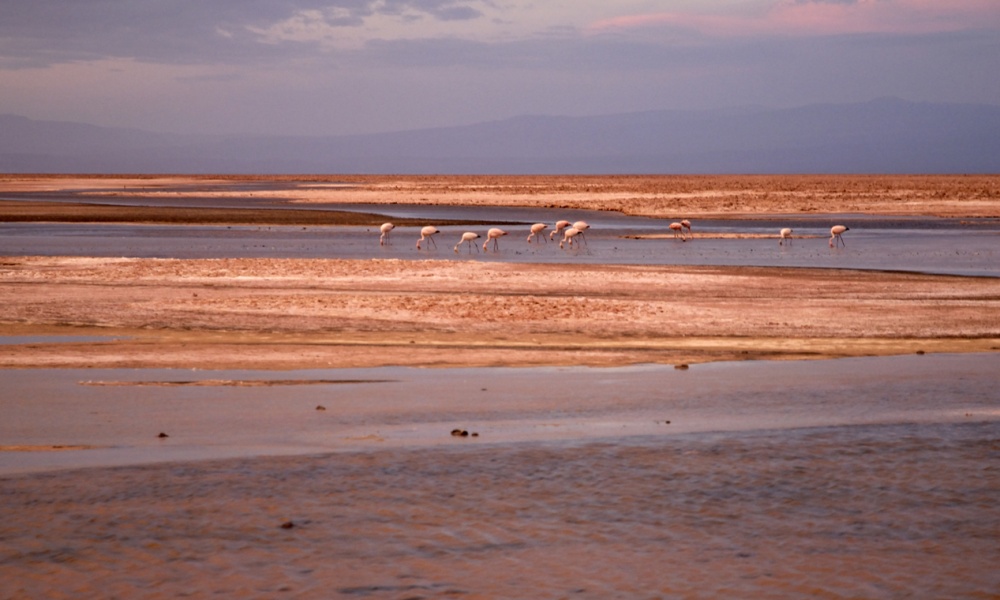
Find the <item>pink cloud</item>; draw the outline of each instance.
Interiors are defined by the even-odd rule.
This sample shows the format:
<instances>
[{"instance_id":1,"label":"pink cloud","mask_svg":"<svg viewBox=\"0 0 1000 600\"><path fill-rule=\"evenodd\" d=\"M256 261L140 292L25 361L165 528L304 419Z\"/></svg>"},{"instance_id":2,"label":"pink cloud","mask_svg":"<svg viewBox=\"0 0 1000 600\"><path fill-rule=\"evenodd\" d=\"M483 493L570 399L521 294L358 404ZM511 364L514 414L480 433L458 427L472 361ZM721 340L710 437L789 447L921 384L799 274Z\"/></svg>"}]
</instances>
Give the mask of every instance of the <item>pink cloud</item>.
<instances>
[{"instance_id":1,"label":"pink cloud","mask_svg":"<svg viewBox=\"0 0 1000 600\"><path fill-rule=\"evenodd\" d=\"M595 22L588 27L587 31L594 34L606 32L656 28L666 26L673 26L705 32L716 32L721 28L725 29L730 25L737 23L738 19L700 14L676 13L661 12L635 15L625 15Z\"/></svg>"},{"instance_id":2,"label":"pink cloud","mask_svg":"<svg viewBox=\"0 0 1000 600\"><path fill-rule=\"evenodd\" d=\"M921 0L858 0L852 3L800 2L785 0L773 6L766 18L767 26L790 33L817 34L861 33L881 32L886 33L928 33L983 28L995 28L1000 26L1000 4L992 0L959 0L948 2Z\"/></svg>"},{"instance_id":3,"label":"pink cloud","mask_svg":"<svg viewBox=\"0 0 1000 600\"><path fill-rule=\"evenodd\" d=\"M715 36L798 35L828 35L852 33L926 33L972 29L1000 29L1000 3L996 0L955 0L949 3L936 0L859 0L848 2L778 0L754 14L721 14L666 12L622 16L595 22L587 30L593 34L608 32L658 28L668 26L688 29Z\"/></svg>"}]
</instances>

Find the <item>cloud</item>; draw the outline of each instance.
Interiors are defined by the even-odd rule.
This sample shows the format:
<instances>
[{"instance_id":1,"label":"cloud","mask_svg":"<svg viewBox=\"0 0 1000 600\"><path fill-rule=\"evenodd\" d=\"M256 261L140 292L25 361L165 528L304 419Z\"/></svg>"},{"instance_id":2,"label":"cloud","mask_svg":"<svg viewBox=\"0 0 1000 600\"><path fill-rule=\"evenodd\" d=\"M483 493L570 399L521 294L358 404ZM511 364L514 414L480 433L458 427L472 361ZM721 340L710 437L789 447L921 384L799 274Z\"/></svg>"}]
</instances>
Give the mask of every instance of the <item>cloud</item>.
<instances>
[{"instance_id":1,"label":"cloud","mask_svg":"<svg viewBox=\"0 0 1000 600\"><path fill-rule=\"evenodd\" d=\"M453 29L453 23L477 20L484 16L483 12L472 5L448 0L383 0L379 2L372 1L356 6L327 6L321 9L300 10L284 19L262 26L247 26L246 30L256 35L260 41L268 44L297 43L316 44L319 48L328 50L361 48L371 40L398 39L402 37L434 38L444 35Z\"/></svg>"},{"instance_id":2,"label":"cloud","mask_svg":"<svg viewBox=\"0 0 1000 600\"><path fill-rule=\"evenodd\" d=\"M997 71L1000 58L996 0L660 0L265 0L0 0L0 111L34 117L190 131L373 131L474 121L528 113L579 114L676 107L866 100L877 95L897 95L908 99L995 102L1000 84L982 74ZM648 6L670 7L670 11L642 12Z\"/></svg>"},{"instance_id":3,"label":"cloud","mask_svg":"<svg viewBox=\"0 0 1000 600\"><path fill-rule=\"evenodd\" d=\"M396 37L408 29L414 36L436 35L450 24L474 21L483 17L489 0L174 0L168 2L93 0L0 0L0 65L41 66L65 62L123 58L168 64L221 63L237 64L278 59L336 47L356 47L372 37ZM421 22L421 33L411 26Z\"/></svg>"},{"instance_id":4,"label":"cloud","mask_svg":"<svg viewBox=\"0 0 1000 600\"><path fill-rule=\"evenodd\" d=\"M449 5L434 8L430 13L440 20L447 21L462 21L476 19L483 16L482 12L469 6Z\"/></svg>"},{"instance_id":5,"label":"cloud","mask_svg":"<svg viewBox=\"0 0 1000 600\"><path fill-rule=\"evenodd\" d=\"M128 58L145 62L187 64L198 62L236 62L255 59L261 54L252 37L247 34L246 25L278 18L289 10L288 3L250 0L243 4L228 0L208 2L185 0L168 3L133 0L118 2L107 0L34 0L30 2L0 0L0 56L6 62L18 60L38 66L71 62Z\"/></svg>"},{"instance_id":6,"label":"cloud","mask_svg":"<svg viewBox=\"0 0 1000 600\"><path fill-rule=\"evenodd\" d=\"M983 29L1000 30L1000 10L994 0L958 0L946 3L929 0L777 0L759 4L757 10L713 10L713 4L697 10L622 15L593 22L586 30L591 34L618 33L663 28L694 32L715 37L747 37L771 35L802 36L870 33L913 34Z\"/></svg>"}]
</instances>

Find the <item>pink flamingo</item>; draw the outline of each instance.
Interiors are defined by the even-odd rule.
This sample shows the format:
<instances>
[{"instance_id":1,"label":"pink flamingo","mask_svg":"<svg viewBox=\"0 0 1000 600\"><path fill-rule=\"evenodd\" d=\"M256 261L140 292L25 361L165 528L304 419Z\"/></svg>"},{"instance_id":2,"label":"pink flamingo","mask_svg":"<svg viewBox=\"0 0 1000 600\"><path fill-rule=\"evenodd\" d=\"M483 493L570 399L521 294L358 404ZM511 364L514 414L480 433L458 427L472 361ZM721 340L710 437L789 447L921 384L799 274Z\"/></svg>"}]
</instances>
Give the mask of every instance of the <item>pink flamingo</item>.
<instances>
[{"instance_id":1,"label":"pink flamingo","mask_svg":"<svg viewBox=\"0 0 1000 600\"><path fill-rule=\"evenodd\" d=\"M572 227L580 232L580 236L586 245L587 242L585 234L585 231L590 228L589 224L581 220L573 223Z\"/></svg>"},{"instance_id":2,"label":"pink flamingo","mask_svg":"<svg viewBox=\"0 0 1000 600\"><path fill-rule=\"evenodd\" d=\"M691 221L685 219L680 222L681 226L682 224L683 229L687 231L687 235L693 239L693 234L691 230Z\"/></svg>"},{"instance_id":3,"label":"pink flamingo","mask_svg":"<svg viewBox=\"0 0 1000 600\"><path fill-rule=\"evenodd\" d=\"M492 228L488 230L487 236L487 240L483 243L483 250L486 250L490 240L492 240L494 245L494 251L498 251L498 239L503 236L507 235L507 233L501 229L497 228Z\"/></svg>"},{"instance_id":4,"label":"pink flamingo","mask_svg":"<svg viewBox=\"0 0 1000 600\"><path fill-rule=\"evenodd\" d=\"M683 229L682 223L678 222L674 222L669 225L669 229L673 231L675 240L679 235L682 241L686 241Z\"/></svg>"},{"instance_id":5,"label":"pink flamingo","mask_svg":"<svg viewBox=\"0 0 1000 600\"><path fill-rule=\"evenodd\" d=\"M469 248L469 253L471 253L471 249L474 245L477 250L477 254L479 251L478 244L474 244L473 241L481 237L478 233L472 232L465 232L461 237L461 239L458 244L454 247L454 251L458 254L458 248L464 243L468 244Z\"/></svg>"},{"instance_id":6,"label":"pink flamingo","mask_svg":"<svg viewBox=\"0 0 1000 600\"><path fill-rule=\"evenodd\" d=\"M560 241L559 246L561 249L564 248L564 242L568 242L568 246L572 247L574 240L572 239L583 232L573 227L564 230L564 238Z\"/></svg>"},{"instance_id":7,"label":"pink flamingo","mask_svg":"<svg viewBox=\"0 0 1000 600\"><path fill-rule=\"evenodd\" d=\"M783 243L786 239L788 241L790 246L792 243L792 234L793 230L790 228L782 228L780 231L779 245L783 245Z\"/></svg>"},{"instance_id":8,"label":"pink flamingo","mask_svg":"<svg viewBox=\"0 0 1000 600\"><path fill-rule=\"evenodd\" d=\"M420 244L425 239L429 241L430 245L433 245L436 249L436 243L432 236L440 232L436 227L430 226L426 226L421 229L421 236L416 243L416 247L419 251L421 248Z\"/></svg>"},{"instance_id":9,"label":"pink flamingo","mask_svg":"<svg viewBox=\"0 0 1000 600\"><path fill-rule=\"evenodd\" d=\"M831 228L831 237L828 245L832 248L835 244L835 239L838 244L843 244L846 249L846 244L842 237L842 233L849 230L849 228L845 226L841 225L836 225Z\"/></svg>"},{"instance_id":10,"label":"pink flamingo","mask_svg":"<svg viewBox=\"0 0 1000 600\"><path fill-rule=\"evenodd\" d=\"M543 232L548 226L543 223L536 223L530 227L530 232L527 238L528 243L531 243L533 237L538 237L544 241L546 240L545 236Z\"/></svg>"},{"instance_id":11,"label":"pink flamingo","mask_svg":"<svg viewBox=\"0 0 1000 600\"><path fill-rule=\"evenodd\" d=\"M390 233L395 227L394 223L388 222L381 225L380 230L381 234L380 237L380 245L390 245Z\"/></svg>"},{"instance_id":12,"label":"pink flamingo","mask_svg":"<svg viewBox=\"0 0 1000 600\"><path fill-rule=\"evenodd\" d=\"M568 221L564 220L560 220L555 223L554 230L550 232L549 239L552 240L556 234L560 233L572 224Z\"/></svg>"}]
</instances>

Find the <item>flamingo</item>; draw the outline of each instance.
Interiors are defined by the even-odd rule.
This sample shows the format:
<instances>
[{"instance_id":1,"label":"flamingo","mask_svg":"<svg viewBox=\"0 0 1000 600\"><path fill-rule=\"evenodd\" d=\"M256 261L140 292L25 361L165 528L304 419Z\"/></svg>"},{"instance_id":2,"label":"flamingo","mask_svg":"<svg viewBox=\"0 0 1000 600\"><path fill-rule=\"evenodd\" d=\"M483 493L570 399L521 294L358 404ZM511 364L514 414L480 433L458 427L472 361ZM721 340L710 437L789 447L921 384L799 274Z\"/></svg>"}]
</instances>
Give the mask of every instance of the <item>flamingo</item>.
<instances>
[{"instance_id":1,"label":"flamingo","mask_svg":"<svg viewBox=\"0 0 1000 600\"><path fill-rule=\"evenodd\" d=\"M683 229L687 231L688 237L691 237L693 240L693 234L691 230L691 223L688 219L683 219L680 223Z\"/></svg>"},{"instance_id":2,"label":"flamingo","mask_svg":"<svg viewBox=\"0 0 1000 600\"><path fill-rule=\"evenodd\" d=\"M836 225L831 228L831 237L829 241L829 246L832 248L835 244L835 240L838 244L843 244L846 249L846 244L842 237L842 233L849 230L849 228L845 226L841 225Z\"/></svg>"},{"instance_id":3,"label":"flamingo","mask_svg":"<svg viewBox=\"0 0 1000 600\"><path fill-rule=\"evenodd\" d=\"M543 223L536 223L530 227L530 232L527 238L528 243L531 243L533 237L537 237L545 241L545 237L543 232L548 226Z\"/></svg>"},{"instance_id":4,"label":"flamingo","mask_svg":"<svg viewBox=\"0 0 1000 600\"><path fill-rule=\"evenodd\" d=\"M590 228L589 224L581 220L573 223L572 227L580 232L580 236L582 240L586 243L585 231Z\"/></svg>"},{"instance_id":5,"label":"flamingo","mask_svg":"<svg viewBox=\"0 0 1000 600\"><path fill-rule=\"evenodd\" d=\"M492 240L494 244L494 251L498 251L498 238L508 234L501 229L497 228L492 228L488 230L486 243L485 241L483 245L483 250L486 250L490 240Z\"/></svg>"},{"instance_id":6,"label":"flamingo","mask_svg":"<svg viewBox=\"0 0 1000 600\"><path fill-rule=\"evenodd\" d=\"M679 234L682 241L686 241L686 239L683 231L683 227L682 223L678 222L674 222L669 225L669 229L673 231L675 240Z\"/></svg>"},{"instance_id":7,"label":"flamingo","mask_svg":"<svg viewBox=\"0 0 1000 600\"><path fill-rule=\"evenodd\" d=\"M569 227L571 228L565 229L563 241L562 239L559 244L560 249L564 248L564 242L568 242L568 246L572 247L573 243L573 238L582 233L582 231L577 229L573 227Z\"/></svg>"},{"instance_id":8,"label":"flamingo","mask_svg":"<svg viewBox=\"0 0 1000 600\"><path fill-rule=\"evenodd\" d=\"M550 240L554 239L554 235L560 233L572 224L568 221L564 220L560 220L555 223L554 230L550 233L549 238Z\"/></svg>"},{"instance_id":9,"label":"flamingo","mask_svg":"<svg viewBox=\"0 0 1000 600\"><path fill-rule=\"evenodd\" d=\"M783 245L784 240L788 240L790 246L792 243L792 234L793 230L790 228L782 228L780 231L779 245Z\"/></svg>"},{"instance_id":10,"label":"flamingo","mask_svg":"<svg viewBox=\"0 0 1000 600\"><path fill-rule=\"evenodd\" d=\"M388 222L381 225L380 230L381 234L380 239L380 245L390 245L390 233L395 227L394 223Z\"/></svg>"},{"instance_id":11,"label":"flamingo","mask_svg":"<svg viewBox=\"0 0 1000 600\"><path fill-rule=\"evenodd\" d=\"M465 232L461 237L461 239L458 244L454 247L454 251L458 254L458 248L464 243L468 244L469 248L469 253L471 253L471 249L474 245L477 250L477 254L479 251L478 244L474 244L473 241L481 237L478 233L472 232Z\"/></svg>"},{"instance_id":12,"label":"flamingo","mask_svg":"<svg viewBox=\"0 0 1000 600\"><path fill-rule=\"evenodd\" d=\"M424 239L428 240L436 249L436 243L432 236L440 232L436 227L430 226L426 226L421 229L421 236L416 243L416 247L419 251L421 248L420 244Z\"/></svg>"}]
</instances>

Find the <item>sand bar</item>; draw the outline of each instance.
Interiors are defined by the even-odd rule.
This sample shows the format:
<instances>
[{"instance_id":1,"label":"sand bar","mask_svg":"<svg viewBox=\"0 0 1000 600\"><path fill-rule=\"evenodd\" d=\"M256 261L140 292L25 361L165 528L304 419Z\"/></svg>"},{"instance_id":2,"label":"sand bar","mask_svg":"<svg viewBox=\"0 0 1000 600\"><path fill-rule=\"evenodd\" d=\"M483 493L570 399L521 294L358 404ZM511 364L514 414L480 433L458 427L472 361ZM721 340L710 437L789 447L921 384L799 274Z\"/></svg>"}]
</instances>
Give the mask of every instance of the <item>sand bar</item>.
<instances>
[{"instance_id":1,"label":"sand bar","mask_svg":"<svg viewBox=\"0 0 1000 600\"><path fill-rule=\"evenodd\" d=\"M749 217L773 214L842 214L917 215L1000 219L1000 175L928 175L672 176L397 176L375 175L228 176L151 176L0 175L0 194L43 194L55 192L73 194L92 203L126 197L171 200L190 198L242 199L268 198L289 204L288 208L311 204L412 204L535 207L619 211L623 214L654 217ZM319 218L305 213L298 218Z\"/></svg>"},{"instance_id":2,"label":"sand bar","mask_svg":"<svg viewBox=\"0 0 1000 600\"><path fill-rule=\"evenodd\" d=\"M3 506L18 517L0 525L0 597L175 597L185 595L331 597L611 597L616 596L717 597L885 596L986 597L996 588L996 480L984 466L995 458L997 410L992 377L1000 343L1000 278L943 276L835 269L264 258L192 259L0 256L0 373L4 378ZM752 215L816 210L996 217L996 178L903 178L900 185L917 191L885 203L881 178L825 178L830 194L804 204L796 192L753 177L746 191L713 192L744 178L678 178L698 185L640 192L641 178L554 179L535 189L520 178L412 178L356 178L345 188L332 177L307 182L259 180L283 207L303 202L420 202L560 205L705 215L739 209ZM245 178L18 178L21 196L71 187L81 194L33 219L73 220L95 204L113 200L112 187L147 185L160 198L247 194ZM328 369L384 365L432 367L574 365L552 369L404 369L349 374ZM907 354L860 360L704 364L721 360L796 359ZM141 206L108 210L120 222L145 216ZM693 364L689 370L650 366L585 370L635 363ZM208 223L209 213L191 210L180 223ZM124 368L175 367L183 372L128 371ZM482 435L452 437L456 426Z\"/></svg>"},{"instance_id":3,"label":"sand bar","mask_svg":"<svg viewBox=\"0 0 1000 600\"><path fill-rule=\"evenodd\" d=\"M1000 279L808 269L580 265L381 260L214 259L199 260L20 257L5 259L0 267L0 301L4 306L2 335L99 335L104 341L0 345L1 367L180 367L275 369L384 366L483 366L671 364L728 360L821 358L939 352L979 352L1000 350Z\"/></svg>"},{"instance_id":4,"label":"sand bar","mask_svg":"<svg viewBox=\"0 0 1000 600\"><path fill-rule=\"evenodd\" d=\"M453 262L443 261L288 259L160 259L8 256L0 259L0 336L55 334L110 337L99 341L0 345L0 367L191 367L282 369L319 367L416 366L681 364L724 360L820 358L939 352L986 352L1000 349L1000 279L802 268L710 267ZM491 206L577 207L639 215L738 216L827 213L935 215L974 219L1000 217L1000 176L706 176L506 177L408 176L66 176L3 176L0 189L7 199L0 213L30 220L161 219L173 224L272 221L276 223L377 224L382 216L335 211L336 204L455 204ZM264 201L268 209L169 207L163 200ZM152 201L157 207L109 205L124 198ZM324 210L301 210L303 205L325 203Z\"/></svg>"}]
</instances>

